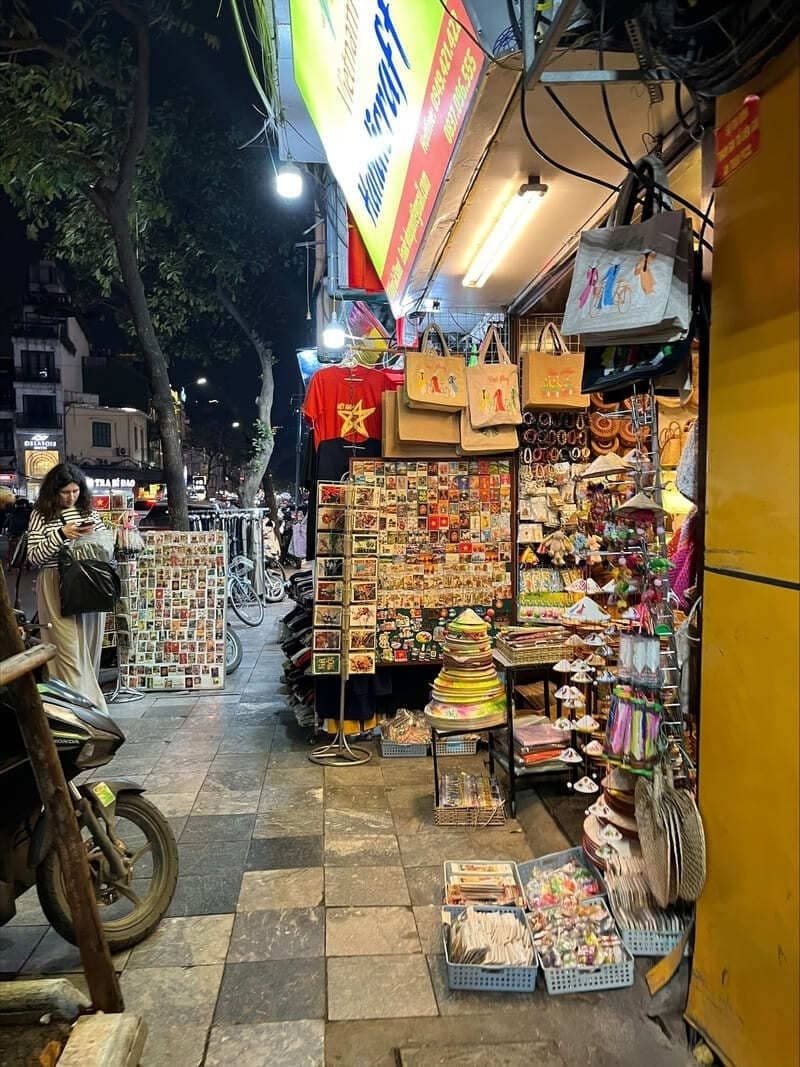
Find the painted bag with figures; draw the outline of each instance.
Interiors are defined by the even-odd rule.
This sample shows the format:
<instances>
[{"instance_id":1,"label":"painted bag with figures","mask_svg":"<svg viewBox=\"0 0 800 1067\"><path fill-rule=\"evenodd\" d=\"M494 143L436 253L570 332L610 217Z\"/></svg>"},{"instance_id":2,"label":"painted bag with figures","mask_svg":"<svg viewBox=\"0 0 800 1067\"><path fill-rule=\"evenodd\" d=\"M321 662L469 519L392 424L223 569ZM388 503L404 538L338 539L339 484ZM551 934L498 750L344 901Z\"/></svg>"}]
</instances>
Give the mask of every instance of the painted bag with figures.
<instances>
[{"instance_id":1,"label":"painted bag with figures","mask_svg":"<svg viewBox=\"0 0 800 1067\"><path fill-rule=\"evenodd\" d=\"M451 354L441 328L436 323L425 327L420 340L419 351L405 350L404 398L410 408L456 413L466 408L467 401L466 384L466 366L463 356ZM441 347L441 355L428 345L431 333L438 337Z\"/></svg>"},{"instance_id":2,"label":"painted bag with figures","mask_svg":"<svg viewBox=\"0 0 800 1067\"><path fill-rule=\"evenodd\" d=\"M638 163L638 173L629 175L622 187L615 208L604 227L585 231L581 234L570 291L561 328L565 335L580 335L584 343L594 345L661 344L686 338L691 320L690 280L691 276L691 224L683 211L672 211L668 195L656 194L652 181L666 187L666 173L660 161L649 155ZM630 223L640 191L645 191L640 223Z\"/></svg>"},{"instance_id":3,"label":"painted bag with figures","mask_svg":"<svg viewBox=\"0 0 800 1067\"><path fill-rule=\"evenodd\" d=\"M471 426L476 430L496 426L519 425L522 421L518 368L510 359L496 326L490 324L480 346L476 364L466 369L468 407ZM487 356L493 340L497 354L497 362L487 362Z\"/></svg>"}]
</instances>

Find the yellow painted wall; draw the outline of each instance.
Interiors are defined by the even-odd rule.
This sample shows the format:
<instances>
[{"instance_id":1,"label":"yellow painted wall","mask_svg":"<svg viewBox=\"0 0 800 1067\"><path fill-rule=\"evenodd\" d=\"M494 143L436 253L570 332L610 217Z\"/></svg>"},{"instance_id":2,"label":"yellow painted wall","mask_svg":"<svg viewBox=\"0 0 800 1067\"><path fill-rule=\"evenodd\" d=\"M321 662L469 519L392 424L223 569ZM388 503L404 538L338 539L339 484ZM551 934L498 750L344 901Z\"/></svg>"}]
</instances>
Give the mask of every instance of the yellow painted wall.
<instances>
[{"instance_id":1,"label":"yellow painted wall","mask_svg":"<svg viewBox=\"0 0 800 1067\"><path fill-rule=\"evenodd\" d=\"M800 47L796 43L744 88L719 101L719 123L729 120L749 91L761 94L761 151L716 193L709 397L709 439L700 758L700 801L708 842L708 882L698 906L696 946L687 1015L725 1062L740 1067L795 1067L800 1061L798 852L800 637L800 376L800 247Z\"/></svg>"}]
</instances>

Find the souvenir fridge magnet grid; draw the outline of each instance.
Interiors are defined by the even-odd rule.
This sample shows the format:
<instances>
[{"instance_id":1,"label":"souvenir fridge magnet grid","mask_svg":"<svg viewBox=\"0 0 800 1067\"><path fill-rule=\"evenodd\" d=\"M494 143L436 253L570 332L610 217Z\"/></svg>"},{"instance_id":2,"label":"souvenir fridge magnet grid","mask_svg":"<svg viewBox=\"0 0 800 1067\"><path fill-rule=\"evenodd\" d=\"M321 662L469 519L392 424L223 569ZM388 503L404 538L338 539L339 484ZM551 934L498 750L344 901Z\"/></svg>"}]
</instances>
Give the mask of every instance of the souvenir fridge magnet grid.
<instances>
[{"instance_id":1,"label":"souvenir fridge magnet grid","mask_svg":"<svg viewBox=\"0 0 800 1067\"><path fill-rule=\"evenodd\" d=\"M128 575L129 639L122 644L120 657L124 684L135 688L155 690L187 690L222 689L224 685L225 645L224 615L226 594L225 535L222 531L198 532L155 531L144 533L145 547Z\"/></svg>"}]
</instances>

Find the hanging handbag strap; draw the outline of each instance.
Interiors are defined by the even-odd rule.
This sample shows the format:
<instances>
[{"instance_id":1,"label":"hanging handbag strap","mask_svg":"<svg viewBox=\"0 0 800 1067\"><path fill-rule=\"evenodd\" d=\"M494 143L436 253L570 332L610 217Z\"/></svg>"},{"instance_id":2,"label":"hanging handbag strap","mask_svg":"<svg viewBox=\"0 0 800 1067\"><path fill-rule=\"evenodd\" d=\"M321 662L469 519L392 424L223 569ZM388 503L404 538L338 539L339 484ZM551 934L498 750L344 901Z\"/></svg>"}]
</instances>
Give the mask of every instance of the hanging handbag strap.
<instances>
[{"instance_id":1,"label":"hanging handbag strap","mask_svg":"<svg viewBox=\"0 0 800 1067\"><path fill-rule=\"evenodd\" d=\"M540 332L535 349L540 352L545 351L542 346L546 334L549 334L553 347L553 355L562 355L567 351L567 347L558 327L553 321L548 321Z\"/></svg>"},{"instance_id":2,"label":"hanging handbag strap","mask_svg":"<svg viewBox=\"0 0 800 1067\"><path fill-rule=\"evenodd\" d=\"M428 346L428 339L430 334L435 334L439 341L441 348L441 354L444 358L451 355L451 353L446 338L440 326L436 323L432 323L425 327L420 339L419 348L419 352L430 352L433 354L438 354L435 349Z\"/></svg>"},{"instance_id":3,"label":"hanging handbag strap","mask_svg":"<svg viewBox=\"0 0 800 1067\"><path fill-rule=\"evenodd\" d=\"M506 364L513 365L511 360L496 326L492 323L488 328L480 345L477 358L477 365L487 364L486 356L494 338L498 358L496 364Z\"/></svg>"}]
</instances>

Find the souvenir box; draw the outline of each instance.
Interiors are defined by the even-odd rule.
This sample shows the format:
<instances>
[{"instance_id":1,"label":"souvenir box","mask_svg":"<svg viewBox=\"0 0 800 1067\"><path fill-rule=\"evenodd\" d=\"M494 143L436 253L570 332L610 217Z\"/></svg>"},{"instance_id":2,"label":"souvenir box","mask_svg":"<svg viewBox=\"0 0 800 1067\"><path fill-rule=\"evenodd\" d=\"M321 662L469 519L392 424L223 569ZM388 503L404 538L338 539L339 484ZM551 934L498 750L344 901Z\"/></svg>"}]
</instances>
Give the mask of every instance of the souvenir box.
<instances>
[{"instance_id":1,"label":"souvenir box","mask_svg":"<svg viewBox=\"0 0 800 1067\"><path fill-rule=\"evenodd\" d=\"M535 952L531 938L532 963L528 966L490 966L470 964L454 963L450 960L448 929L451 921L465 912L465 908L445 905L442 909L442 928L444 952L448 975L448 984L451 989L466 990L516 992L535 992L538 971ZM477 911L492 913L510 912L514 914L524 927L529 938L530 934L524 911L518 908L494 908L486 906L476 906Z\"/></svg>"}]
</instances>

